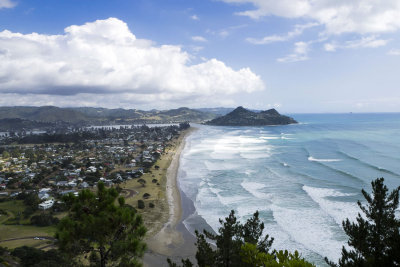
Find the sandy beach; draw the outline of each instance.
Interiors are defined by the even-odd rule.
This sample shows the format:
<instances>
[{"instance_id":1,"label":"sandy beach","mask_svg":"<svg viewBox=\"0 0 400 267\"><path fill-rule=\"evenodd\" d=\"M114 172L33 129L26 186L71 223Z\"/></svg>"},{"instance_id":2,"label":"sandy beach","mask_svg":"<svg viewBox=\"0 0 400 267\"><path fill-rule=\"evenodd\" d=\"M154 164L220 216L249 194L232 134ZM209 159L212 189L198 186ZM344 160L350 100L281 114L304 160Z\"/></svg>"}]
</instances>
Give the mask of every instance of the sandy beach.
<instances>
[{"instance_id":1,"label":"sandy beach","mask_svg":"<svg viewBox=\"0 0 400 267\"><path fill-rule=\"evenodd\" d=\"M183 258L188 258L194 259L195 249L194 243L196 239L186 229L182 222L183 218L182 196L178 186L178 175L180 155L185 145L185 140L188 135L196 129L191 127L184 135L174 152L173 158L166 172L166 196L168 203L169 217L167 222L162 226L161 230L147 240L148 248L144 258L144 266L167 266L166 258L170 258L178 263Z\"/></svg>"}]
</instances>

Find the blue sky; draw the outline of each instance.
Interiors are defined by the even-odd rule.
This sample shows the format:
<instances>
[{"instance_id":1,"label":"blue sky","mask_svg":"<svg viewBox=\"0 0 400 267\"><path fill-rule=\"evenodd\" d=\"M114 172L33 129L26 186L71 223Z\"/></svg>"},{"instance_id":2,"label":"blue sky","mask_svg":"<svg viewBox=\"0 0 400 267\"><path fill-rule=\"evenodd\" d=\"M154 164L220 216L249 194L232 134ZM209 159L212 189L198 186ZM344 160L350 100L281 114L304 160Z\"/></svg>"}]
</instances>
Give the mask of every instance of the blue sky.
<instances>
[{"instance_id":1,"label":"blue sky","mask_svg":"<svg viewBox=\"0 0 400 267\"><path fill-rule=\"evenodd\" d=\"M398 35L400 27L400 4L398 0L317 0L156 0L0 0L0 105L35 105L119 107L149 109L155 108L236 106L241 105L251 108L264 109L275 107L285 113L308 112L400 112L400 45Z\"/></svg>"}]
</instances>

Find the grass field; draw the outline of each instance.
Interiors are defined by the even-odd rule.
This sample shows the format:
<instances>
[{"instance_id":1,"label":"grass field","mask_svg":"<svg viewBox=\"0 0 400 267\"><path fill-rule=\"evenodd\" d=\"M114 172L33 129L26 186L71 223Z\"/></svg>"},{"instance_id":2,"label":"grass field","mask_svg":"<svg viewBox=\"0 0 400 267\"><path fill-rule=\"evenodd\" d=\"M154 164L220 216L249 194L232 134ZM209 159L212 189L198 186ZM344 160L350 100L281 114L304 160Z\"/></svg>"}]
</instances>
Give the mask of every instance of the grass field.
<instances>
[{"instance_id":1,"label":"grass field","mask_svg":"<svg viewBox=\"0 0 400 267\"><path fill-rule=\"evenodd\" d=\"M0 225L0 246L11 248L13 248L25 245L34 244L41 244L49 241L43 240L35 240L32 238L38 236L41 237L53 237L55 232L55 227L51 226L52 227L40 227L25 225ZM11 241L2 242L2 240L12 239L17 238L24 238L26 237L33 237L28 239L22 239Z\"/></svg>"},{"instance_id":2,"label":"grass field","mask_svg":"<svg viewBox=\"0 0 400 267\"><path fill-rule=\"evenodd\" d=\"M25 206L22 200L11 200L13 201L0 202L0 209L7 212L7 215L0 215L0 245L5 247L12 248L25 245L39 246L44 244L49 241L43 240L34 240L33 238L16 240L3 242L1 241L9 239L29 237L44 236L53 237L55 232L55 227L40 227L28 225L23 225L29 223L29 218L23 219L22 213L25 208ZM20 225L16 224L8 224L11 222L19 222ZM14 219L19 216L22 218L19 221Z\"/></svg>"}]
</instances>

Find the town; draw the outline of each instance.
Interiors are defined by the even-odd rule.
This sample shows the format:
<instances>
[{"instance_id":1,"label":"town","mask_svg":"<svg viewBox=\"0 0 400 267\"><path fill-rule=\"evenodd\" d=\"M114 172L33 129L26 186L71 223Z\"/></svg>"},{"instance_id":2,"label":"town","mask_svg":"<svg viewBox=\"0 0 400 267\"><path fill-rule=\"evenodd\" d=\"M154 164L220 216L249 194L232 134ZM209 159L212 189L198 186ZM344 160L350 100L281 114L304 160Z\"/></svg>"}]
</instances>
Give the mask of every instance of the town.
<instances>
[{"instance_id":1,"label":"town","mask_svg":"<svg viewBox=\"0 0 400 267\"><path fill-rule=\"evenodd\" d=\"M146 180L141 178L145 174L159 169L157 161L180 135L185 130L191 126L187 123L182 123L178 125L156 126L145 126L91 127L69 129L62 133L31 133L22 132L2 135L0 142L0 222L5 225L19 225L50 226L57 223L60 218L59 214L66 211L62 201L63 196L70 193L77 195L80 190L85 189L95 190L97 184L101 181L107 186L114 186L123 194L131 196L139 192L133 190L122 189L121 184L133 180L139 186L145 187ZM132 204L133 208L144 209L143 199ZM159 180L152 174L150 181L159 186ZM150 208L155 205L150 202Z\"/></svg>"}]
</instances>

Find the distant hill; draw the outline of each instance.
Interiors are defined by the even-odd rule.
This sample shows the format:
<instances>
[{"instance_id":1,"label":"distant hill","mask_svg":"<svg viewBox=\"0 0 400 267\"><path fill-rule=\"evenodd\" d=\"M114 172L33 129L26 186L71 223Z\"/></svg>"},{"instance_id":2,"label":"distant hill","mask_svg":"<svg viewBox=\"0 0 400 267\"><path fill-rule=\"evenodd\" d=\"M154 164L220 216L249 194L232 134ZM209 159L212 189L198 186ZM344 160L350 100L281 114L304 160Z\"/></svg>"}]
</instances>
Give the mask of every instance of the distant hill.
<instances>
[{"instance_id":1,"label":"distant hill","mask_svg":"<svg viewBox=\"0 0 400 267\"><path fill-rule=\"evenodd\" d=\"M51 106L34 107L16 106L14 107L0 107L0 119L20 119L23 121L13 120L4 122L5 128L14 129L18 129L25 125L30 128L36 125L40 128L45 125L39 123L66 123L72 125L94 125L117 124L167 123L193 122L200 123L215 118L215 114L208 112L204 112L184 107L175 109L161 111L157 110L146 111L134 109L113 109L88 107L66 108L62 108ZM14 122L16 127L11 127ZM33 123L28 123L29 120Z\"/></svg>"},{"instance_id":2,"label":"distant hill","mask_svg":"<svg viewBox=\"0 0 400 267\"><path fill-rule=\"evenodd\" d=\"M221 116L225 115L234 110L234 108L216 107L218 108L201 108L195 109L202 112L211 113L216 115Z\"/></svg>"},{"instance_id":3,"label":"distant hill","mask_svg":"<svg viewBox=\"0 0 400 267\"><path fill-rule=\"evenodd\" d=\"M274 109L258 112L254 112L246 109L240 106L231 112L224 116L219 117L205 123L205 124L209 125L224 126L254 126L277 125L283 125L297 123L293 118L286 116L280 114Z\"/></svg>"},{"instance_id":4,"label":"distant hill","mask_svg":"<svg viewBox=\"0 0 400 267\"><path fill-rule=\"evenodd\" d=\"M40 122L17 118L6 118L4 119L0 119L0 132L14 131L18 131L26 129L32 129L39 128L41 129L55 127L56 125L55 123L49 122Z\"/></svg>"},{"instance_id":5,"label":"distant hill","mask_svg":"<svg viewBox=\"0 0 400 267\"><path fill-rule=\"evenodd\" d=\"M55 122L59 121L71 123L76 123L86 121L88 120L87 116L77 111L68 109L51 106L33 107L15 106L17 107L0 107L0 119L4 119L17 118L34 121L41 122Z\"/></svg>"}]
</instances>

